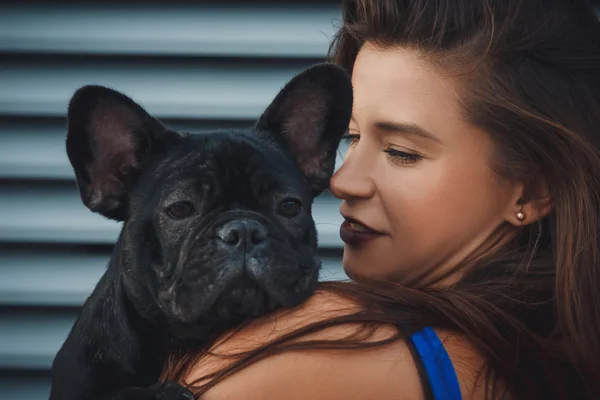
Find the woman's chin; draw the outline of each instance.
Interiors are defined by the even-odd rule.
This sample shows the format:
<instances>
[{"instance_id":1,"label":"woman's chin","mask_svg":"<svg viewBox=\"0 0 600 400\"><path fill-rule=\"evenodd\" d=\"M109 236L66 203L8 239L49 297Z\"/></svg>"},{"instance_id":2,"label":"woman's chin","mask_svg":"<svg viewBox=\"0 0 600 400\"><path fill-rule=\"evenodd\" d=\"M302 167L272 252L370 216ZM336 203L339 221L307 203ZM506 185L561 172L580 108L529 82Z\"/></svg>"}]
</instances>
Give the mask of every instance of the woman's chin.
<instances>
[{"instance_id":1,"label":"woman's chin","mask_svg":"<svg viewBox=\"0 0 600 400\"><path fill-rule=\"evenodd\" d=\"M351 251L346 251L345 249L342 264L345 273L352 281L359 282L362 280L377 279L386 279L386 274L377 268L377 262L365 262L358 257L353 256Z\"/></svg>"},{"instance_id":2,"label":"woman's chin","mask_svg":"<svg viewBox=\"0 0 600 400\"><path fill-rule=\"evenodd\" d=\"M402 258L397 255L392 257L393 252L389 250L379 249L373 252L368 252L362 249L356 249L346 245L343 252L342 265L345 273L352 281L359 282L367 280L401 281L405 278L399 261ZM388 257L382 257L382 254L388 255Z\"/></svg>"}]
</instances>

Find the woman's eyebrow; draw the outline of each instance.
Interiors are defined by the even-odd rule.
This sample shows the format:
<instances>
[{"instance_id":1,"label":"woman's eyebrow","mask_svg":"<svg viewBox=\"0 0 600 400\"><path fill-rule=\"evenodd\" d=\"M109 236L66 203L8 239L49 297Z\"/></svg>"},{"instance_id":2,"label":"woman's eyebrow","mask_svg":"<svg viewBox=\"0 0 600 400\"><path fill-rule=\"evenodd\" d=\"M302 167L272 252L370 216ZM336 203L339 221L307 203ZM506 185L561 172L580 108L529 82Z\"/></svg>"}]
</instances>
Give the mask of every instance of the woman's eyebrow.
<instances>
[{"instance_id":1,"label":"woman's eyebrow","mask_svg":"<svg viewBox=\"0 0 600 400\"><path fill-rule=\"evenodd\" d=\"M385 131L391 133L402 134L406 134L418 136L432 141L441 144L443 144L441 140L437 137L423 128L415 124L408 123L404 123L385 121L375 122L375 127L380 130ZM351 116L351 122L356 123L354 116Z\"/></svg>"},{"instance_id":2,"label":"woman's eyebrow","mask_svg":"<svg viewBox=\"0 0 600 400\"><path fill-rule=\"evenodd\" d=\"M376 122L375 125L378 129L391 133L396 133L413 135L417 136L442 144L442 141L437 137L431 133L419 126L414 124L383 121L379 122Z\"/></svg>"}]
</instances>

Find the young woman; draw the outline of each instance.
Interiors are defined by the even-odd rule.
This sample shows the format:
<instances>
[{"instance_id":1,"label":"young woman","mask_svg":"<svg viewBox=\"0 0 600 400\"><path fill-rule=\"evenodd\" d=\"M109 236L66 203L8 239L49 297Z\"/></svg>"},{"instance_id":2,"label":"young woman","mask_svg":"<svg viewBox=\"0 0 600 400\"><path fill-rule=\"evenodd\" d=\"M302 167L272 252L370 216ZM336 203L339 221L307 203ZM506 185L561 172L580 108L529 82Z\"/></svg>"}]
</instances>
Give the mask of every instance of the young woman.
<instances>
[{"instance_id":1,"label":"young woman","mask_svg":"<svg viewBox=\"0 0 600 400\"><path fill-rule=\"evenodd\" d=\"M164 377L199 384L196 394L204 399L385 399L462 398L561 399L600 398L600 23L586 0L354 0L344 3L343 24L332 45L332 60L351 72L356 98L348 138L352 148L331 182L331 192L342 200L340 212L347 219L340 231L345 244L343 266L354 283L326 283L305 305L258 320L218 341L209 352L191 352L175 357Z\"/></svg>"}]
</instances>

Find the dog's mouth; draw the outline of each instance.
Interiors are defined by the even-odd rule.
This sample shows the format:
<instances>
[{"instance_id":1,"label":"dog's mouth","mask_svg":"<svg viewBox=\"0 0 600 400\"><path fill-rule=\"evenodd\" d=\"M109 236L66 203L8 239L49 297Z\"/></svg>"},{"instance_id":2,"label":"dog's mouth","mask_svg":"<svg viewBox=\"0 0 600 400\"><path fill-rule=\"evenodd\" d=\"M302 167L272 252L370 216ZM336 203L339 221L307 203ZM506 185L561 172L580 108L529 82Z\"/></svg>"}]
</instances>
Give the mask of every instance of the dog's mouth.
<instances>
[{"instance_id":1,"label":"dog's mouth","mask_svg":"<svg viewBox=\"0 0 600 400\"><path fill-rule=\"evenodd\" d=\"M210 309L210 315L221 320L232 320L257 316L261 315L278 307L277 303L261 285L253 279L245 277L232 283L221 292Z\"/></svg>"},{"instance_id":2,"label":"dog's mouth","mask_svg":"<svg viewBox=\"0 0 600 400\"><path fill-rule=\"evenodd\" d=\"M206 324L230 324L239 322L247 318L263 315L280 307L279 303L256 281L248 277L243 277L224 285L215 296L208 297L196 296L192 293L186 293L173 287L167 291L165 301L159 302L164 312L174 320L187 325Z\"/></svg>"}]
</instances>

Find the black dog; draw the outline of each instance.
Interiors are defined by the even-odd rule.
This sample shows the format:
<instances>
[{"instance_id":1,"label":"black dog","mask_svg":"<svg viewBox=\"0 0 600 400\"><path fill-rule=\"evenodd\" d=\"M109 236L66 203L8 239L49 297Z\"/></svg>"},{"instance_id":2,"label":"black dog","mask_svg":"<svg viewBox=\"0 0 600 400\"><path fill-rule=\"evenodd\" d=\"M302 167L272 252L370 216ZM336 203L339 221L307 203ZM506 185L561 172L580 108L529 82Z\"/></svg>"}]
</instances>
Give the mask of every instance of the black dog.
<instances>
[{"instance_id":1,"label":"black dog","mask_svg":"<svg viewBox=\"0 0 600 400\"><path fill-rule=\"evenodd\" d=\"M188 135L170 131L125 95L100 86L86 86L75 92L68 109L67 153L74 169L82 200L90 210L124 223L107 271L83 306L81 313L53 364L50 400L100 399L189 399L192 393L175 383L157 383L166 355L177 342L193 339L200 343L246 319L275 309L299 304L311 295L318 281L317 236L310 208L315 197L326 189L333 171L337 146L348 125L352 106L352 87L347 73L331 64L319 64L301 73L287 84L251 129Z\"/></svg>"}]
</instances>

